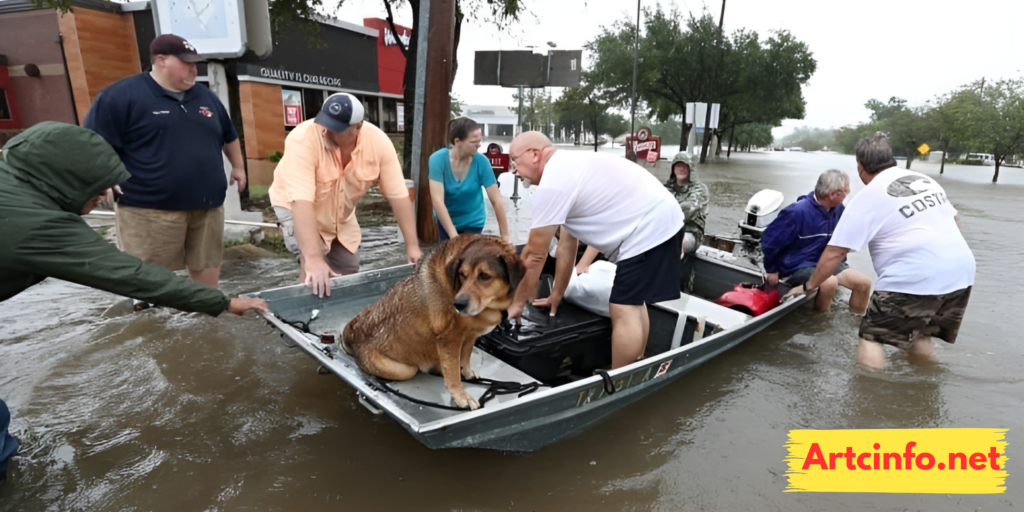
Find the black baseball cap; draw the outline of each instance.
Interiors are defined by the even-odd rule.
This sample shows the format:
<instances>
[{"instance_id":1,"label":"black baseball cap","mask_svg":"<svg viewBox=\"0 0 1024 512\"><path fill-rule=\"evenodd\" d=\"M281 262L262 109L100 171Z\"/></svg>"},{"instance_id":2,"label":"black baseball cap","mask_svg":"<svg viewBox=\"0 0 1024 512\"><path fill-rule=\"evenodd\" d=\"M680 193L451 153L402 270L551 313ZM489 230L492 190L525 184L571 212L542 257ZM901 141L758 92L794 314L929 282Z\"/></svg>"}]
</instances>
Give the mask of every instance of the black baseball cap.
<instances>
[{"instance_id":1,"label":"black baseball cap","mask_svg":"<svg viewBox=\"0 0 1024 512\"><path fill-rule=\"evenodd\" d=\"M156 37L150 44L150 55L173 55L186 62L191 63L203 62L205 59L201 57L194 46L185 39L179 36L172 34L165 34Z\"/></svg>"},{"instance_id":2,"label":"black baseball cap","mask_svg":"<svg viewBox=\"0 0 1024 512\"><path fill-rule=\"evenodd\" d=\"M364 107L356 97L348 93L336 93L328 97L315 119L315 123L325 127L335 133L341 133L348 129L350 125L364 122Z\"/></svg>"}]
</instances>

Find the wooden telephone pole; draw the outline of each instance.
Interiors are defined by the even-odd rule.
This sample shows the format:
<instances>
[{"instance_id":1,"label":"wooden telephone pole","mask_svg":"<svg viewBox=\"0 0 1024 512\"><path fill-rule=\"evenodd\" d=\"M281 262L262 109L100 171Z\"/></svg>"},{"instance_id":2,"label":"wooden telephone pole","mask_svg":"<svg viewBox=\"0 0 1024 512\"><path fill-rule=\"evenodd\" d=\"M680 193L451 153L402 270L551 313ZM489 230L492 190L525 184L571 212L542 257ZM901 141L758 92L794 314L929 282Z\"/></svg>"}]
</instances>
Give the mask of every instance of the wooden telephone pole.
<instances>
[{"instance_id":1,"label":"wooden telephone pole","mask_svg":"<svg viewBox=\"0 0 1024 512\"><path fill-rule=\"evenodd\" d=\"M415 93L416 100L413 136L412 174L417 183L417 197L416 206L417 232L421 243L434 243L437 239L437 232L429 189L429 157L435 151L446 146L446 139L450 114L450 88L452 81L452 72L454 41L455 0L420 0L420 34L416 34L419 44L417 55Z\"/></svg>"},{"instance_id":2,"label":"wooden telephone pole","mask_svg":"<svg viewBox=\"0 0 1024 512\"><path fill-rule=\"evenodd\" d=\"M726 0L722 0L722 7L718 31L718 42L720 49L720 56L718 64L715 69L712 76L712 83L713 87L717 88L719 80L718 75L723 64L724 58L724 42L723 25ZM705 163L711 138L711 132L710 123L712 115L712 102L714 94L709 94L709 99L707 104L705 124L704 125L704 134L701 153L699 163ZM713 92L717 93L717 89Z\"/></svg>"}]
</instances>

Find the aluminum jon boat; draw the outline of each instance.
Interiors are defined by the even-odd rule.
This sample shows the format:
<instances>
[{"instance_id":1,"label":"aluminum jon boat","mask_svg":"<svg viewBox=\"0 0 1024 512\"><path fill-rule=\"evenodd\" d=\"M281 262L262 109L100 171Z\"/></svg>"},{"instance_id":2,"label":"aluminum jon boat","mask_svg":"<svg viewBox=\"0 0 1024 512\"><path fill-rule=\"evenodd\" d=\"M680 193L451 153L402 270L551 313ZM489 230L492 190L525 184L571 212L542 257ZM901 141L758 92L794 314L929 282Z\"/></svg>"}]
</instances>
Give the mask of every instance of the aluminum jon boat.
<instances>
[{"instance_id":1,"label":"aluminum jon boat","mask_svg":"<svg viewBox=\"0 0 1024 512\"><path fill-rule=\"evenodd\" d=\"M678 299L649 305L650 333L644 359L616 370L605 369L544 383L489 351L478 341L472 356L472 366L481 377L519 385L515 393L495 395L476 410L458 410L447 391L442 377L420 373L407 382L386 382L360 371L352 357L330 344L321 343L321 332L342 333L346 323L413 270L412 264L334 278L331 297L317 298L302 284L251 294L266 299L273 313L261 313L285 337L355 389L362 404L374 414L386 414L429 448L479 448L530 452L585 430L611 414L659 390L705 362L749 338L810 300L807 295L791 299L758 316L717 304L717 299L740 283L763 283L758 257L760 253L756 226L747 226L740 243L708 236L696 254L694 290ZM486 393L493 393L493 385L466 383L466 390L478 400ZM780 282L778 291L784 294L789 288ZM753 215L750 224L757 224Z\"/></svg>"}]
</instances>

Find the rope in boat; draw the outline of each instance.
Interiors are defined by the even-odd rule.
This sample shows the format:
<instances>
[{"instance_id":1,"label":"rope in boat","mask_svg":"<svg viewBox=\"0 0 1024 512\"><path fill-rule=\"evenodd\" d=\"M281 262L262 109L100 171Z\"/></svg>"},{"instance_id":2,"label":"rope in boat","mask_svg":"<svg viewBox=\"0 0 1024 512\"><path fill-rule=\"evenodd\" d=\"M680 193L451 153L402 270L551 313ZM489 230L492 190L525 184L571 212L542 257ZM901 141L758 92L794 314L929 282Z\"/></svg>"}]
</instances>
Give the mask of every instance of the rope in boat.
<instances>
[{"instance_id":1,"label":"rope in boat","mask_svg":"<svg viewBox=\"0 0 1024 512\"><path fill-rule=\"evenodd\" d=\"M498 396L518 393L518 397L522 397L535 391L542 386L548 386L537 382L533 382L525 384L513 381L501 381L485 378L461 379L466 383L488 386L487 390L482 394L478 401L481 407L494 398ZM374 377L375 382L367 381L370 386L381 391L385 391L416 404L436 408L453 411L470 411L470 407L452 406L435 403L410 396L396 389L380 378Z\"/></svg>"},{"instance_id":2,"label":"rope in boat","mask_svg":"<svg viewBox=\"0 0 1024 512\"><path fill-rule=\"evenodd\" d=\"M311 332L309 325L316 317L311 318L307 321L303 322L299 320L290 321L279 315L275 313L274 316L278 319L283 323L298 329L303 333L315 335L316 334Z\"/></svg>"},{"instance_id":3,"label":"rope in boat","mask_svg":"<svg viewBox=\"0 0 1024 512\"><path fill-rule=\"evenodd\" d=\"M494 397L518 393L519 398L535 391L542 386L548 386L537 382L533 382L525 384L513 381L502 381L479 377L471 379L461 379L466 383L487 386L485 391L478 400L481 408ZM379 390L388 392L414 403L420 405L455 411L465 411L472 410L468 407L450 406L419 399L405 394L391 386L378 377L374 377L377 385L372 382L367 383ZM275 314L274 316L282 322L299 330L304 333L315 335L310 329L309 325L315 318L315 314L309 321L303 322L298 320L292 321ZM324 353L329 357L334 358L329 349L323 349Z\"/></svg>"},{"instance_id":4,"label":"rope in boat","mask_svg":"<svg viewBox=\"0 0 1024 512\"><path fill-rule=\"evenodd\" d=\"M615 386L611 378L606 371L602 370L595 370L595 373L602 377L604 385L605 392L609 395L614 394L616 390Z\"/></svg>"}]
</instances>

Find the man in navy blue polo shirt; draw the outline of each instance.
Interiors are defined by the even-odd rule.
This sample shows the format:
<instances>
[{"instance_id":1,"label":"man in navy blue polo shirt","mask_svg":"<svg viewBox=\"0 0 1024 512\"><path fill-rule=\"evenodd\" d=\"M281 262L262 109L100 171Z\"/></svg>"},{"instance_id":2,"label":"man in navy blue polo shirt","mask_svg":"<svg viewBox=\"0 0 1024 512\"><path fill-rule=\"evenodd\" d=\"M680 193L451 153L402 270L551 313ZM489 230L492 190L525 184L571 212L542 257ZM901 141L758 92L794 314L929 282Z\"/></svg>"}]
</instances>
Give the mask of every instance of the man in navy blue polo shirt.
<instances>
[{"instance_id":1,"label":"man in navy blue polo shirt","mask_svg":"<svg viewBox=\"0 0 1024 512\"><path fill-rule=\"evenodd\" d=\"M99 133L118 153L131 175L121 186L123 193L117 204L116 228L121 249L146 261L174 270L187 268L193 280L214 287L218 286L223 247L224 212L223 205L228 184L221 154L226 154L232 165L231 184L237 183L239 192L245 188L246 178L238 135L221 101L205 86L195 87L196 62L203 60L190 43L179 36L165 34L155 38L150 45L152 70L119 80L101 91L95 99L83 125Z\"/></svg>"}]
</instances>

